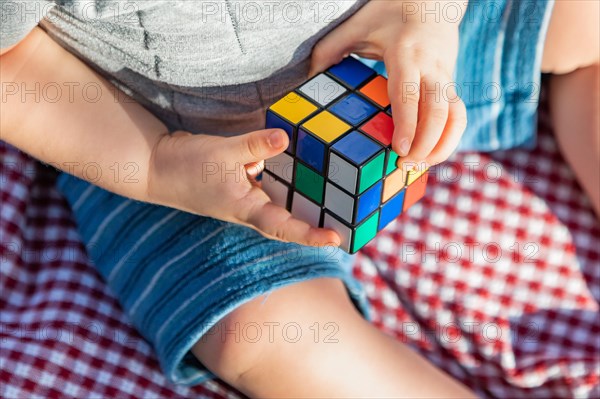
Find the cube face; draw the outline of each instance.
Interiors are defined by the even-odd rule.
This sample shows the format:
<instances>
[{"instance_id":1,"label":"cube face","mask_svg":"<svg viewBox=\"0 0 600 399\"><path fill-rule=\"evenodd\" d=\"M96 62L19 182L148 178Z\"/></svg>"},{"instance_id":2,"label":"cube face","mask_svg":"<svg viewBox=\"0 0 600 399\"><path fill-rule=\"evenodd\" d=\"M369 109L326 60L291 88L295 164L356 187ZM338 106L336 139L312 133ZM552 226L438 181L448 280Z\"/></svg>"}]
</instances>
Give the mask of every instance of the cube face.
<instances>
[{"instance_id":1,"label":"cube face","mask_svg":"<svg viewBox=\"0 0 600 399\"><path fill-rule=\"evenodd\" d=\"M292 199L291 208L291 214L295 217L306 222L315 227L321 227L321 207L313 202L309 199L298 192L294 192Z\"/></svg>"},{"instance_id":2,"label":"cube face","mask_svg":"<svg viewBox=\"0 0 600 399\"><path fill-rule=\"evenodd\" d=\"M349 224L353 224L355 219L355 210L358 200L357 198L348 194L333 184L329 182L326 184L325 197L325 208L342 220Z\"/></svg>"},{"instance_id":3,"label":"cube face","mask_svg":"<svg viewBox=\"0 0 600 399\"><path fill-rule=\"evenodd\" d=\"M398 168L397 163L399 157L397 153L395 151L391 150L387 152L386 167L386 173L385 171L386 176L390 175L393 172Z\"/></svg>"},{"instance_id":4,"label":"cube face","mask_svg":"<svg viewBox=\"0 0 600 399\"><path fill-rule=\"evenodd\" d=\"M421 199L425 195L427 182L428 178L428 172L425 172L411 184L406 187L406 191L404 203L403 207L403 211L405 211Z\"/></svg>"},{"instance_id":5,"label":"cube face","mask_svg":"<svg viewBox=\"0 0 600 399\"><path fill-rule=\"evenodd\" d=\"M336 154L335 152L331 152L328 170L328 179L335 183L349 193L355 194L357 192L358 172L358 168L350 162Z\"/></svg>"},{"instance_id":6,"label":"cube face","mask_svg":"<svg viewBox=\"0 0 600 399\"><path fill-rule=\"evenodd\" d=\"M327 111L322 111L301 125L302 129L308 132L325 143L330 143L351 129L351 126L350 126L332 114Z\"/></svg>"},{"instance_id":7,"label":"cube face","mask_svg":"<svg viewBox=\"0 0 600 399\"><path fill-rule=\"evenodd\" d=\"M428 173L413 171L405 172L397 167L398 156L391 147L394 128L386 79L356 59L350 57L307 81L269 108L266 118L268 127L284 128L290 138L290 146L286 152L266 161L263 187L273 202L290 210L293 216L303 220L314 226L330 228L338 232L342 240L341 248L350 253L356 252L370 241L381 230L424 195Z\"/></svg>"},{"instance_id":8,"label":"cube face","mask_svg":"<svg viewBox=\"0 0 600 399\"><path fill-rule=\"evenodd\" d=\"M294 154L295 132L296 127L290 122L284 119L268 109L266 116L266 128L278 128L284 130L287 134L289 139L289 143L288 147L285 151Z\"/></svg>"},{"instance_id":9,"label":"cube face","mask_svg":"<svg viewBox=\"0 0 600 399\"><path fill-rule=\"evenodd\" d=\"M285 119L294 125L298 125L301 121L305 119L315 112L318 108L308 100L294 93L290 93L269 108L269 109L276 114Z\"/></svg>"},{"instance_id":10,"label":"cube face","mask_svg":"<svg viewBox=\"0 0 600 399\"><path fill-rule=\"evenodd\" d=\"M378 222L379 218L379 210L373 214L364 222L356 228L353 239L352 248L352 253L356 252L374 238L377 233Z\"/></svg>"},{"instance_id":11,"label":"cube face","mask_svg":"<svg viewBox=\"0 0 600 399\"><path fill-rule=\"evenodd\" d=\"M355 89L368 80L376 74L374 70L355 59L351 57L347 57L337 65L335 65L328 70L328 73L346 86L351 89Z\"/></svg>"},{"instance_id":12,"label":"cube face","mask_svg":"<svg viewBox=\"0 0 600 399\"><path fill-rule=\"evenodd\" d=\"M359 191L361 193L374 184L382 178L385 159L385 152L382 152L375 157L366 164L363 167L360 172L360 176Z\"/></svg>"},{"instance_id":13,"label":"cube face","mask_svg":"<svg viewBox=\"0 0 600 399\"><path fill-rule=\"evenodd\" d=\"M342 222L333 216L326 210L324 213L323 222L323 227L326 228L331 229L337 232L341 239L340 249L341 248L348 253L352 253L352 239L354 234L354 230L346 224Z\"/></svg>"},{"instance_id":14,"label":"cube face","mask_svg":"<svg viewBox=\"0 0 600 399\"><path fill-rule=\"evenodd\" d=\"M401 169L398 169L386 177L384 184L382 200L385 203L392 197L405 187L406 177L406 172Z\"/></svg>"},{"instance_id":15,"label":"cube face","mask_svg":"<svg viewBox=\"0 0 600 399\"><path fill-rule=\"evenodd\" d=\"M323 203L324 181L323 177L302 163L297 161L294 180L294 187L300 192L317 203L321 204Z\"/></svg>"},{"instance_id":16,"label":"cube face","mask_svg":"<svg viewBox=\"0 0 600 399\"><path fill-rule=\"evenodd\" d=\"M382 183L383 182L379 181L367 191L358 197L358 201L355 220L355 223L360 223L364 219L372 212L379 207L381 201L382 187Z\"/></svg>"},{"instance_id":17,"label":"cube face","mask_svg":"<svg viewBox=\"0 0 600 399\"><path fill-rule=\"evenodd\" d=\"M263 173L261 182L261 186L263 190L269 197L273 203L277 205L287 209L289 205L290 194L291 190L290 186L286 184L280 180L272 174L267 171Z\"/></svg>"},{"instance_id":18,"label":"cube face","mask_svg":"<svg viewBox=\"0 0 600 399\"><path fill-rule=\"evenodd\" d=\"M368 101L353 93L352 94L345 96L333 105L331 106L330 111L335 115L347 122L353 125L359 125L377 112L377 108Z\"/></svg>"},{"instance_id":19,"label":"cube face","mask_svg":"<svg viewBox=\"0 0 600 399\"><path fill-rule=\"evenodd\" d=\"M407 190L403 189L399 192L387 202L382 205L380 213L380 218L378 228L378 232L384 228L401 214L403 210L404 200L406 191Z\"/></svg>"},{"instance_id":20,"label":"cube face","mask_svg":"<svg viewBox=\"0 0 600 399\"><path fill-rule=\"evenodd\" d=\"M283 180L289 184L291 184L293 179L294 167L294 158L288 154L284 152L276 156L265 161L265 170Z\"/></svg>"},{"instance_id":21,"label":"cube face","mask_svg":"<svg viewBox=\"0 0 600 399\"><path fill-rule=\"evenodd\" d=\"M346 93L346 89L341 85L326 75L324 74L319 74L301 86L298 91L324 108L342 95Z\"/></svg>"},{"instance_id":22,"label":"cube face","mask_svg":"<svg viewBox=\"0 0 600 399\"><path fill-rule=\"evenodd\" d=\"M407 186L412 185L415 181L423 176L428 170L429 169L422 166L409 171L408 170L406 184Z\"/></svg>"},{"instance_id":23,"label":"cube face","mask_svg":"<svg viewBox=\"0 0 600 399\"><path fill-rule=\"evenodd\" d=\"M377 76L363 87L360 90L361 93L383 108L387 108L390 104L387 87L388 82L387 79L382 76Z\"/></svg>"},{"instance_id":24,"label":"cube face","mask_svg":"<svg viewBox=\"0 0 600 399\"><path fill-rule=\"evenodd\" d=\"M380 112L374 117L366 123L360 127L360 130L372 138L376 140L385 146L391 146L394 128L392 117L382 112Z\"/></svg>"},{"instance_id":25,"label":"cube face","mask_svg":"<svg viewBox=\"0 0 600 399\"><path fill-rule=\"evenodd\" d=\"M298 132L298 139L296 149L296 156L305 163L313 168L320 173L322 173L324 169L324 162L327 148L326 145L308 132L301 128Z\"/></svg>"}]
</instances>

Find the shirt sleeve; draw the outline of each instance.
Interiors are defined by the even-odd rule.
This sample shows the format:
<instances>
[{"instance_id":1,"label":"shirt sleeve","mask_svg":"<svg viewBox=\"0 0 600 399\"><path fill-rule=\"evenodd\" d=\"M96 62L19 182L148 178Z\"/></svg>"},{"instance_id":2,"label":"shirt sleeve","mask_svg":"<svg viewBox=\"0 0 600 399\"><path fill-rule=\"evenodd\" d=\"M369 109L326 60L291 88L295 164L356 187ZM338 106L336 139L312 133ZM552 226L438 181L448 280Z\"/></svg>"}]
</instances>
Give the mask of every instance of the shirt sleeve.
<instances>
[{"instance_id":1,"label":"shirt sleeve","mask_svg":"<svg viewBox=\"0 0 600 399\"><path fill-rule=\"evenodd\" d=\"M25 37L48 13L55 4L49 0L0 0L0 49L2 49L15 45Z\"/></svg>"}]
</instances>

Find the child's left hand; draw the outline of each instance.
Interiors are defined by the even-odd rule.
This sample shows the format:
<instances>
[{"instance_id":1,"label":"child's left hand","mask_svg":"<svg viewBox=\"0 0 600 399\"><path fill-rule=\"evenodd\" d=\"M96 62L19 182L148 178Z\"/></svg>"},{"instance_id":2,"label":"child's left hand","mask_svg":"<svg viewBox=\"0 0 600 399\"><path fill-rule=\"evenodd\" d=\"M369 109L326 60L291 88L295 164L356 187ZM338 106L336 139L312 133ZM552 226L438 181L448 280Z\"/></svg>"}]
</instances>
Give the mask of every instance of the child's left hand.
<instances>
[{"instance_id":1,"label":"child's left hand","mask_svg":"<svg viewBox=\"0 0 600 399\"><path fill-rule=\"evenodd\" d=\"M311 75L324 70L340 61L351 53L385 62L389 78L388 85L395 127L392 147L402 158L402 163L423 163L434 165L447 159L457 146L467 123L465 106L456 93L452 79L458 50L458 29L460 18L456 18L452 21L445 21L441 11L434 15L425 11L419 12L418 8L426 4L430 11L434 2L418 3L399 0L389 1L371 1L350 18L323 38L314 48L312 59ZM453 3L453 8L464 13L467 1ZM438 6L448 2L440 0ZM437 7L442 10L447 8Z\"/></svg>"}]
</instances>

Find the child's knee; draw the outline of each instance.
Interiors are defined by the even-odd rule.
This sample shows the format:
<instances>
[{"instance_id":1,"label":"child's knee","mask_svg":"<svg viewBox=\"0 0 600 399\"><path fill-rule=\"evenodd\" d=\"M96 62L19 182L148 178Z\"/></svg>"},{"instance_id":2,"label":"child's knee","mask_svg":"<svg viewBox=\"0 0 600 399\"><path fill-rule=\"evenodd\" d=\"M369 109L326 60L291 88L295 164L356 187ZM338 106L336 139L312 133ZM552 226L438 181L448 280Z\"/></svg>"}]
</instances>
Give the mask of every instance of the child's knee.
<instances>
[{"instance_id":1,"label":"child's knee","mask_svg":"<svg viewBox=\"0 0 600 399\"><path fill-rule=\"evenodd\" d=\"M231 312L217 323L192 349L195 356L210 370L224 380L235 385L243 375L282 352L291 344L296 347L303 346L309 348L316 335L328 333L323 331L327 322L344 323L348 320L361 318L351 301L341 281L323 278L291 285L254 299Z\"/></svg>"},{"instance_id":2,"label":"child's knee","mask_svg":"<svg viewBox=\"0 0 600 399\"><path fill-rule=\"evenodd\" d=\"M263 332L257 332L258 322L250 321L251 306L247 304L240 307L230 313L211 328L192 348L194 355L211 371L222 379L234 385L241 375L249 371L268 348L260 336Z\"/></svg>"}]
</instances>

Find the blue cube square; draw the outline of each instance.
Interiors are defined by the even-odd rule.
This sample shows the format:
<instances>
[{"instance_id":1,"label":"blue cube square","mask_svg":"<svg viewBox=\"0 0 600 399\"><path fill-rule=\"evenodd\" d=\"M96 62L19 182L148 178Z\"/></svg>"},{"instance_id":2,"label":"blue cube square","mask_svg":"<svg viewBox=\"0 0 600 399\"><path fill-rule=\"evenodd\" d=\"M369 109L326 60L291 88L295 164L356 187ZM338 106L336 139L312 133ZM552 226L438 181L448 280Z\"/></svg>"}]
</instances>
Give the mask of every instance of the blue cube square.
<instances>
[{"instance_id":1,"label":"blue cube square","mask_svg":"<svg viewBox=\"0 0 600 399\"><path fill-rule=\"evenodd\" d=\"M272 128L279 128L285 131L289 138L289 144L286 150L289 154L294 154L294 142L295 144L294 135L294 126L288 122L284 120L272 112L267 110L266 117L266 122L265 126L267 129Z\"/></svg>"},{"instance_id":2,"label":"blue cube square","mask_svg":"<svg viewBox=\"0 0 600 399\"><path fill-rule=\"evenodd\" d=\"M379 144L362 134L356 131L353 131L339 140L331 147L337 152L345 157L356 165L359 166L383 149Z\"/></svg>"},{"instance_id":3,"label":"blue cube square","mask_svg":"<svg viewBox=\"0 0 600 399\"><path fill-rule=\"evenodd\" d=\"M325 147L324 143L323 143L307 132L303 129L299 129L297 141L296 156L310 166L322 174L324 171Z\"/></svg>"},{"instance_id":4,"label":"blue cube square","mask_svg":"<svg viewBox=\"0 0 600 399\"><path fill-rule=\"evenodd\" d=\"M401 214L402 212L405 194L406 190L403 189L382 206L381 209L378 230L382 230L384 228Z\"/></svg>"},{"instance_id":5,"label":"blue cube square","mask_svg":"<svg viewBox=\"0 0 600 399\"><path fill-rule=\"evenodd\" d=\"M356 88L373 76L376 75L376 72L361 62L352 57L346 57L343 61L329 69L327 73L336 78L348 87L352 89Z\"/></svg>"},{"instance_id":6,"label":"blue cube square","mask_svg":"<svg viewBox=\"0 0 600 399\"><path fill-rule=\"evenodd\" d=\"M329 111L355 126L359 125L378 111L376 107L373 104L362 98L358 95L353 93L343 98L330 107Z\"/></svg>"},{"instance_id":7,"label":"blue cube square","mask_svg":"<svg viewBox=\"0 0 600 399\"><path fill-rule=\"evenodd\" d=\"M381 201L382 187L382 181L379 182L366 191L359 197L356 218L356 223L359 223L375 210L379 207Z\"/></svg>"}]
</instances>

